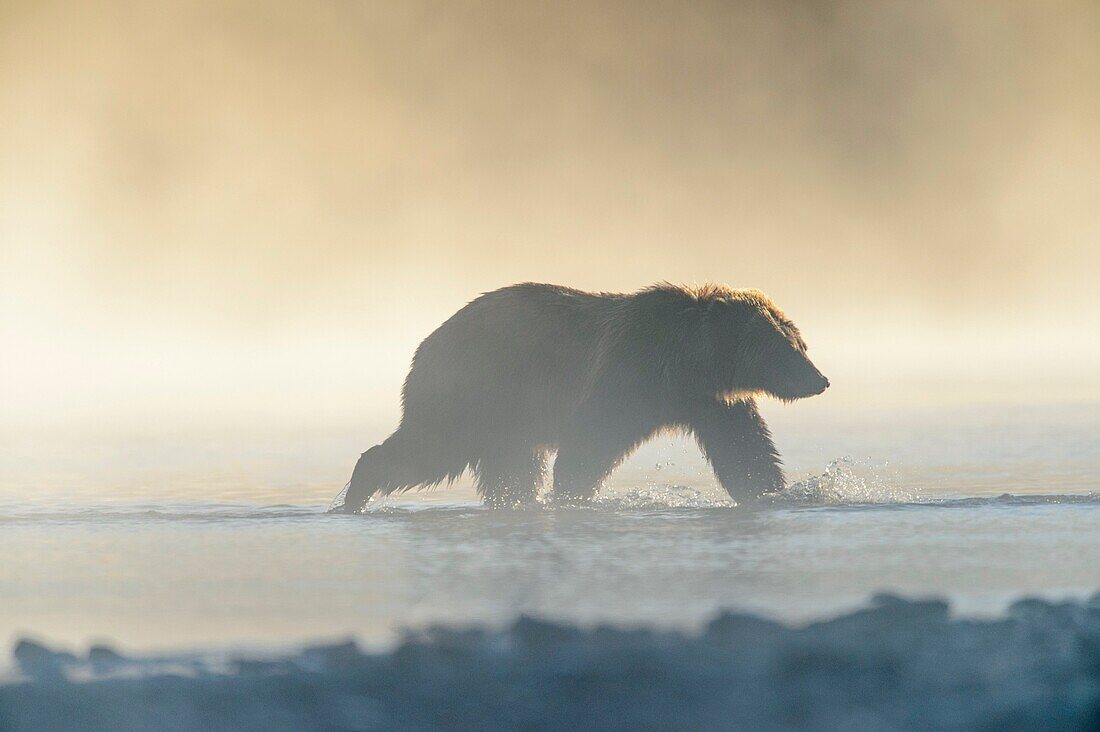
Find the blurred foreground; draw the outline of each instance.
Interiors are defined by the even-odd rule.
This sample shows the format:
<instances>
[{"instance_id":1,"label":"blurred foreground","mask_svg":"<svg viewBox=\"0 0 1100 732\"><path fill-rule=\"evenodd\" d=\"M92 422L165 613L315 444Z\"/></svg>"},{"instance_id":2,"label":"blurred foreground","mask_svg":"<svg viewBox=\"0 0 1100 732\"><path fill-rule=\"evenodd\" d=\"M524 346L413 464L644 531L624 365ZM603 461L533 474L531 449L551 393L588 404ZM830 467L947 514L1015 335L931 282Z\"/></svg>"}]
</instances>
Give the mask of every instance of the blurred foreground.
<instances>
[{"instance_id":1,"label":"blurred foreground","mask_svg":"<svg viewBox=\"0 0 1100 732\"><path fill-rule=\"evenodd\" d=\"M434 629L410 636L392 653L364 654L352 643L312 647L281 658L197 657L128 658L100 645L81 658L21 640L14 655L25 680L0 687L0 727L11 732L42 730L439 729L771 729L882 730L905 729L1095 729L1100 723L1100 593L1084 603L1051 604L1038 600L1018 600L1001 620L951 619L946 603L876 596L868 609L803 627L792 627L751 615L721 614L697 634L598 627L592 630L522 617L504 631Z\"/></svg>"}]
</instances>

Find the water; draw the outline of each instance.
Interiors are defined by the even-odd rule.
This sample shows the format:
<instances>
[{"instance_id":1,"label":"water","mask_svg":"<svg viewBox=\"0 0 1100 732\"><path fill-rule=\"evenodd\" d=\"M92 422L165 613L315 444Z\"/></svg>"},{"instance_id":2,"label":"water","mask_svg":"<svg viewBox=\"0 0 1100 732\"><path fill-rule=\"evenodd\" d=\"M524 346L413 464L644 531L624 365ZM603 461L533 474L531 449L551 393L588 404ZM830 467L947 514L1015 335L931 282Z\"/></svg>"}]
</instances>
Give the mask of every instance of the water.
<instances>
[{"instance_id":1,"label":"water","mask_svg":"<svg viewBox=\"0 0 1100 732\"><path fill-rule=\"evenodd\" d=\"M350 636L376 648L393 643L404 629L436 623L507 624L520 612L586 625L604 621L692 631L724 607L751 610L799 623L859 607L875 591L946 597L961 614L996 614L1019 595L1084 598L1100 587L1100 453L1096 438L1100 410L1058 408L898 415L817 413L791 408L775 412L773 426L795 482L788 493L754 509L734 506L719 492L691 442L667 441L647 446L618 473L604 496L591 508L490 511L478 506L468 486L386 501L360 517L325 514L357 452L345 437L324 436L257 446L214 439L187 443L159 441L45 454L17 441L8 442L0 495L0 637L30 635L77 646L108 638L128 650L277 646Z\"/></svg>"}]
</instances>

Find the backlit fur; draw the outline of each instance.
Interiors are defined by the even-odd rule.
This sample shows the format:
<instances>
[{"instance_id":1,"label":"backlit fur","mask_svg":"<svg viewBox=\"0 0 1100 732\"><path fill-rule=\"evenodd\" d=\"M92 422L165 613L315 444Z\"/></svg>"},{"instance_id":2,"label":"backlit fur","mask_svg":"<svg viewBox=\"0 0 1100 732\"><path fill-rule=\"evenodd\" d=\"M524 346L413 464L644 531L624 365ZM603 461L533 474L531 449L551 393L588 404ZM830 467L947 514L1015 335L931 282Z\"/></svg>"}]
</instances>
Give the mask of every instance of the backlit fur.
<instances>
[{"instance_id":1,"label":"backlit fur","mask_svg":"<svg viewBox=\"0 0 1100 732\"><path fill-rule=\"evenodd\" d=\"M638 445L663 429L678 429L694 434L724 489L741 500L782 489L784 482L778 455L753 399L762 393L788 401L822 392L829 384L806 356L805 343L794 324L762 292L707 285L695 288L662 283L631 294L591 293L554 285L524 283L484 294L461 309L420 344L404 386L402 424L387 440L364 453L355 468L342 510L357 511L373 496L451 481L470 467L476 472L480 494L492 506L532 503L545 477L548 456L555 451L554 500L584 502Z\"/></svg>"}]
</instances>

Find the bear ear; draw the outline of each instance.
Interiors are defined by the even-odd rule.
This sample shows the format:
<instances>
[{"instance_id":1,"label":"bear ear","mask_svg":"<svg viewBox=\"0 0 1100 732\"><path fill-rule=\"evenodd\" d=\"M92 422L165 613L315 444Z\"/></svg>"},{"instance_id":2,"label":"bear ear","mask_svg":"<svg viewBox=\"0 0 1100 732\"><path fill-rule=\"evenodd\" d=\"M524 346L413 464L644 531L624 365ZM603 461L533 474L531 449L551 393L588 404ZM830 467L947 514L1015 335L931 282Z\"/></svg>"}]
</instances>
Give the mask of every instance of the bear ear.
<instances>
[{"instance_id":1,"label":"bear ear","mask_svg":"<svg viewBox=\"0 0 1100 732\"><path fill-rule=\"evenodd\" d=\"M739 331L750 322L757 309L754 304L741 300L716 299L709 303L705 314L707 321L713 326L717 326L725 331L734 330Z\"/></svg>"},{"instance_id":2,"label":"bear ear","mask_svg":"<svg viewBox=\"0 0 1100 732\"><path fill-rule=\"evenodd\" d=\"M735 300L715 299L708 303L703 311L696 355L702 363L710 363L720 354L729 354L740 340L752 318L753 309L746 303Z\"/></svg>"}]
</instances>

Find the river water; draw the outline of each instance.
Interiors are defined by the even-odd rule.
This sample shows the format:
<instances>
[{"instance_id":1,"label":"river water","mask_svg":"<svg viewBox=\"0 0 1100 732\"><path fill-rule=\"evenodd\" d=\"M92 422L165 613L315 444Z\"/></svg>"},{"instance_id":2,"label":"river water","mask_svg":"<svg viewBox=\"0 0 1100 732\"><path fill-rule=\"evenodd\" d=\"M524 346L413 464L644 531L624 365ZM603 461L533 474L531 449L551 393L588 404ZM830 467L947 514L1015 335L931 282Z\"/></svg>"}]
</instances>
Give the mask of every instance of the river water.
<instances>
[{"instance_id":1,"label":"river water","mask_svg":"<svg viewBox=\"0 0 1100 732\"><path fill-rule=\"evenodd\" d=\"M193 441L157 439L45 452L26 442L8 442L0 490L0 637L30 636L78 646L103 638L134 651L232 646L273 647L351 636L372 648L398 640L403 629L436 623L504 625L521 612L585 624L602 622L694 629L725 607L756 611L797 623L849 610L879 591L948 598L960 614L995 614L1020 595L1083 599L1100 586L1100 408L982 408L801 416L796 406L769 411L792 481L787 494L752 509L734 506L720 492L692 442L668 438L646 446L619 471L593 507L492 511L481 508L467 484L388 500L355 517L325 513L357 456L347 435L244 447L222 435Z\"/></svg>"}]
</instances>

